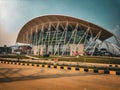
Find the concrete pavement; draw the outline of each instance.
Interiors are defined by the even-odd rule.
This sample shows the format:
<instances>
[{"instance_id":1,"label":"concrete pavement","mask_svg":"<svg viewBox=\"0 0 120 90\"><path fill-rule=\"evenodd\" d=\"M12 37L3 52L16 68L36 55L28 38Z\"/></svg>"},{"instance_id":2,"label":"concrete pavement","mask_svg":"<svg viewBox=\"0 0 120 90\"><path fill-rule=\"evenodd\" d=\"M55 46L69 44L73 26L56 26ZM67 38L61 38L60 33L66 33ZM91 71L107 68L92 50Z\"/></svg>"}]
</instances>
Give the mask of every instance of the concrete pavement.
<instances>
[{"instance_id":1,"label":"concrete pavement","mask_svg":"<svg viewBox=\"0 0 120 90\"><path fill-rule=\"evenodd\" d=\"M60 70L56 69L42 68L38 67L24 66L15 65L7 64L0 64L0 90L120 90L120 76L108 75L99 74L89 73L84 73L77 71Z\"/></svg>"}]
</instances>

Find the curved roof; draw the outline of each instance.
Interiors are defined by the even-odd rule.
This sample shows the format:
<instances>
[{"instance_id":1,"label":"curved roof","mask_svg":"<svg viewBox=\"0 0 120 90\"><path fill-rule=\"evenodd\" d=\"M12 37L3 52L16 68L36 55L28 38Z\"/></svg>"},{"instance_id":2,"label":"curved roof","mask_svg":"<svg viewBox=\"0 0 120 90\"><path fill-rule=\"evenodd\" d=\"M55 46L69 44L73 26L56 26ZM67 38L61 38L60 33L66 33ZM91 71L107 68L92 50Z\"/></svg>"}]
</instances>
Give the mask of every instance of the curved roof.
<instances>
[{"instance_id":1,"label":"curved roof","mask_svg":"<svg viewBox=\"0 0 120 90\"><path fill-rule=\"evenodd\" d=\"M109 37L113 36L113 34L109 32L105 29L99 26L94 24L87 21L86 21L76 18L68 16L56 15L45 15L47 16L43 16L35 18L30 21L23 26L18 35L17 41L15 42L22 42L20 38L21 38L21 37L24 33L25 32L28 30L31 30L31 27L33 27L37 25L49 22L63 22L61 21L73 22L77 23L82 26L86 27L90 27L90 29L93 33L95 35L100 31L102 31L100 38L102 40L108 39Z\"/></svg>"}]
</instances>

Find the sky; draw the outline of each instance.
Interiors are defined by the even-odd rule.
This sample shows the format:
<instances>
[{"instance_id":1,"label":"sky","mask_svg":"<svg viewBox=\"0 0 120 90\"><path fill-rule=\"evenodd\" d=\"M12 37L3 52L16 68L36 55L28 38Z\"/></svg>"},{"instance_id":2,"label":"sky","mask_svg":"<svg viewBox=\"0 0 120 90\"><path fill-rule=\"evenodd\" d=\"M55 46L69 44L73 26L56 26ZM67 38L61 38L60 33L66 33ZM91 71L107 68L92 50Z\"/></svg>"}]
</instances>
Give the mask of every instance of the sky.
<instances>
[{"instance_id":1,"label":"sky","mask_svg":"<svg viewBox=\"0 0 120 90\"><path fill-rule=\"evenodd\" d=\"M17 37L18 34L21 28L29 21L34 18L45 15L63 15L75 17L80 19L88 21L100 26L117 35L118 37L120 34L120 0L0 0L0 46L6 45L10 46L15 44Z\"/></svg>"}]
</instances>

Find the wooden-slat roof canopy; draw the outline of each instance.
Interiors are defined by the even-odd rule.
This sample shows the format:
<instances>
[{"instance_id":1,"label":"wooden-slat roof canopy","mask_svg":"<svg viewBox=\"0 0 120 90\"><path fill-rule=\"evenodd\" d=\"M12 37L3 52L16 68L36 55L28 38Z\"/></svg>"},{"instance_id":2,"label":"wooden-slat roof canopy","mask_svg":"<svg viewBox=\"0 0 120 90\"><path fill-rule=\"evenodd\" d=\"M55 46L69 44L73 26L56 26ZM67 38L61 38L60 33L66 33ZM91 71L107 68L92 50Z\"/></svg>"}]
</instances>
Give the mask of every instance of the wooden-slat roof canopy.
<instances>
[{"instance_id":1,"label":"wooden-slat roof canopy","mask_svg":"<svg viewBox=\"0 0 120 90\"><path fill-rule=\"evenodd\" d=\"M42 27L41 25L47 23L51 23L56 25L54 26L58 25L55 23L61 22L65 23L63 22L70 22L68 23L75 25L73 24L78 23L80 27L81 27L81 26L86 28L90 27L91 32L92 30L93 35L95 35L99 32L101 31L100 40L105 40L111 37L112 36L114 35L105 29L99 26L94 24L87 21L86 21L76 18L68 16L58 15L45 15L47 16L42 16L35 18L31 20L23 26L18 35L16 43L17 42L21 42L22 44L22 39L21 39L23 36L25 32L29 31L30 34L31 30L32 29L34 29L34 30L32 30L34 33L35 29L36 26L38 26L38 28L43 28ZM48 24L47 26L49 26ZM42 29L38 29L40 30Z\"/></svg>"}]
</instances>

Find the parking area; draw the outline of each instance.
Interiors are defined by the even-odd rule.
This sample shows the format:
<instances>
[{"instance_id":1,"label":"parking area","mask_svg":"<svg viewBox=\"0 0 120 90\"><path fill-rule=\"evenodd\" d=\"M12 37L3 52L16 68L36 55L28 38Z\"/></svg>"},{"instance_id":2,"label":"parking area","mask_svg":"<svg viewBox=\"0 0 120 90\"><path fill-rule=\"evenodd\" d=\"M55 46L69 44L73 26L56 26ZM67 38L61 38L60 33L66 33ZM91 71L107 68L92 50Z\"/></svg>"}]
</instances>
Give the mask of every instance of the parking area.
<instances>
[{"instance_id":1,"label":"parking area","mask_svg":"<svg viewBox=\"0 0 120 90\"><path fill-rule=\"evenodd\" d=\"M47 68L36 67L26 66L15 65L7 64L0 64L0 90L36 90L72 90L120 90L120 76L114 75L99 74L93 73L88 73L76 71L63 70Z\"/></svg>"}]
</instances>

